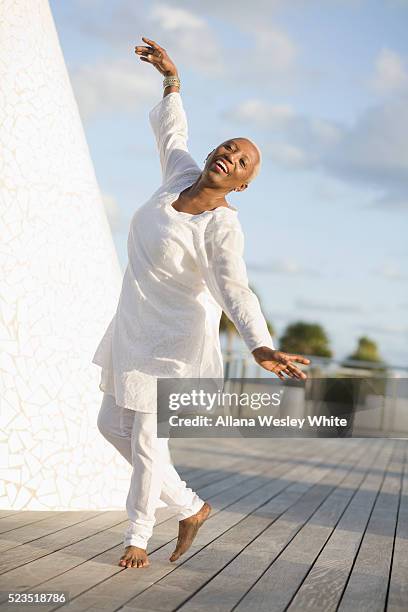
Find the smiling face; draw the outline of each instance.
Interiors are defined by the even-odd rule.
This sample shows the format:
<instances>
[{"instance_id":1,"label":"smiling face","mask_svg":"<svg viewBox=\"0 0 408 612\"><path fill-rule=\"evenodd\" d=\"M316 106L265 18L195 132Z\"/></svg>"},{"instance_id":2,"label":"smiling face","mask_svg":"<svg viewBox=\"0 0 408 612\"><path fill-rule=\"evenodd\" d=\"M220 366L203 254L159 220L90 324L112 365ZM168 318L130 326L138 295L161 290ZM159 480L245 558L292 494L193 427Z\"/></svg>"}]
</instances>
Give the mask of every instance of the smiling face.
<instances>
[{"instance_id":1,"label":"smiling face","mask_svg":"<svg viewBox=\"0 0 408 612\"><path fill-rule=\"evenodd\" d=\"M207 157L204 169L205 174L210 181L226 187L229 191L233 190L240 191L244 190L248 185L252 177L256 172L261 161L258 149L249 139L240 137L227 140L214 149Z\"/></svg>"}]
</instances>

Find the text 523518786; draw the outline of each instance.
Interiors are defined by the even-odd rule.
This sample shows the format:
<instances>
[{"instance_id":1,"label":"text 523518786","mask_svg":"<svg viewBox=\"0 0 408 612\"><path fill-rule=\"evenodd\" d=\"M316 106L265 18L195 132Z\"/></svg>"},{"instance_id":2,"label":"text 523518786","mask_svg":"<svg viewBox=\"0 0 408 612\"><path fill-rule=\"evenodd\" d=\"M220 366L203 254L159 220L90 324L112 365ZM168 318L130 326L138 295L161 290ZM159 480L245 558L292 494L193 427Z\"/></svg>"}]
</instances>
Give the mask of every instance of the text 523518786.
<instances>
[{"instance_id":1,"label":"text 523518786","mask_svg":"<svg viewBox=\"0 0 408 612\"><path fill-rule=\"evenodd\" d=\"M10 604L25 605L42 605L46 603L66 603L69 599L69 593L60 591L56 592L26 592L0 592L0 600Z\"/></svg>"}]
</instances>

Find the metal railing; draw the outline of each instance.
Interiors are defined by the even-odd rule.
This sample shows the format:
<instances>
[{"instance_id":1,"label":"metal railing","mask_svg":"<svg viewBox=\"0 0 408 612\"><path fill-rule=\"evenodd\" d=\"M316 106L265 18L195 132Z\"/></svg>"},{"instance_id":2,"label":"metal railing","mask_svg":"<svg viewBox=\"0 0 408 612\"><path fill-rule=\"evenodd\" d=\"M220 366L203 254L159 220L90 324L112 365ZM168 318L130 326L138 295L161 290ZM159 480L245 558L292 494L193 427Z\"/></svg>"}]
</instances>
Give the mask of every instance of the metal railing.
<instances>
[{"instance_id":1,"label":"metal railing","mask_svg":"<svg viewBox=\"0 0 408 612\"><path fill-rule=\"evenodd\" d=\"M382 362L375 362L345 359L340 360L332 358L319 357L311 355L303 355L311 360L311 365L307 366L306 370L310 378L318 378L332 376L354 376L398 378L408 378L408 366L389 364ZM267 371L257 364L251 355L246 352L235 350L231 351L223 350L224 368L224 378L263 378L273 376L273 374Z\"/></svg>"},{"instance_id":2,"label":"metal railing","mask_svg":"<svg viewBox=\"0 0 408 612\"><path fill-rule=\"evenodd\" d=\"M310 389L318 390L321 378L323 390L325 379L371 379L370 385L374 390L366 396L362 404L359 400L353 408L355 412L354 425L354 435L395 436L408 437L408 367L380 363L351 360L339 360L306 355L311 361L311 365L306 367L308 379L299 389L299 380L295 383L290 379L281 382L276 376L260 367L249 354L241 351L224 351L224 378L229 390L245 391L258 390L266 384L274 382L280 385L285 385L287 396L292 404L298 406L299 413L306 414L314 409L315 402L320 400L317 393L315 399L310 399ZM264 379L265 383L261 381L245 381L245 379ZM382 389L376 391L376 386ZM348 384L352 386L352 380ZM298 388L293 387L294 383Z\"/></svg>"}]
</instances>

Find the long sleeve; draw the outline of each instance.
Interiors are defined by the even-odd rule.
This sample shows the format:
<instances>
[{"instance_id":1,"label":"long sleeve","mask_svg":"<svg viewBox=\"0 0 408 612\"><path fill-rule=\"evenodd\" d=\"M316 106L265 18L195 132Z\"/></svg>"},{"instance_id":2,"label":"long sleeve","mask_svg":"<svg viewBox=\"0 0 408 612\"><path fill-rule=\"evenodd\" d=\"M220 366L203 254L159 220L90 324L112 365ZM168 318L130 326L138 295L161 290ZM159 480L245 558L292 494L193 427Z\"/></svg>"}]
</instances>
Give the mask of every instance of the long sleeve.
<instances>
[{"instance_id":1,"label":"long sleeve","mask_svg":"<svg viewBox=\"0 0 408 612\"><path fill-rule=\"evenodd\" d=\"M244 246L244 236L238 218L234 212L217 210L208 224L204 235L203 254L203 276L210 292L215 300L234 324L250 352L261 346L275 348L257 297L249 287L246 266L243 258Z\"/></svg>"},{"instance_id":2,"label":"long sleeve","mask_svg":"<svg viewBox=\"0 0 408 612\"><path fill-rule=\"evenodd\" d=\"M165 183L177 174L182 174L191 170L200 171L200 169L190 154L187 147L188 133L187 118L184 110L181 96L179 92L172 92L163 98L153 107L149 113L149 120L155 136L158 152L159 152L163 183Z\"/></svg>"}]
</instances>

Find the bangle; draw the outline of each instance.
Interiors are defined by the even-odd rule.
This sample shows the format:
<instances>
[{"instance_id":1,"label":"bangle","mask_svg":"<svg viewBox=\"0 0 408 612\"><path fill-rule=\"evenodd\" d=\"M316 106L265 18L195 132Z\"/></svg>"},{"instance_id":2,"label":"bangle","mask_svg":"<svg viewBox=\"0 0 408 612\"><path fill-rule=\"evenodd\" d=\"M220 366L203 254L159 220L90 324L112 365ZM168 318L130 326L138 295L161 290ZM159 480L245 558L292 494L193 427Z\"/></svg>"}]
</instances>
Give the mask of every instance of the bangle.
<instances>
[{"instance_id":1,"label":"bangle","mask_svg":"<svg viewBox=\"0 0 408 612\"><path fill-rule=\"evenodd\" d=\"M163 81L163 88L165 88L169 86L175 86L180 88L180 80L178 76L171 75L173 76L166 76Z\"/></svg>"}]
</instances>

